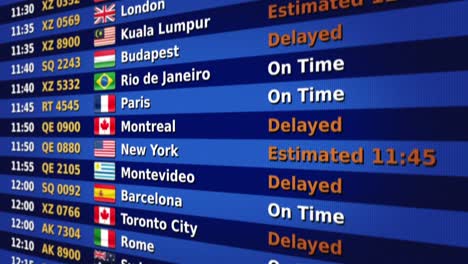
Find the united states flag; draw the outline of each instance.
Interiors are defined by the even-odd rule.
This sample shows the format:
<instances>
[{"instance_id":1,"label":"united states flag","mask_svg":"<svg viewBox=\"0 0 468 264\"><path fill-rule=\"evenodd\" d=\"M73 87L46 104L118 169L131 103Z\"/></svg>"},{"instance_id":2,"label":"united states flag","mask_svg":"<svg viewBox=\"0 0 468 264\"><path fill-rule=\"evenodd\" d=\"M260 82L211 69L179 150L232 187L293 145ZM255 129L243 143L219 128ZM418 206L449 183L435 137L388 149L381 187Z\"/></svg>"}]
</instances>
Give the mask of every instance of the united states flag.
<instances>
[{"instance_id":1,"label":"united states flag","mask_svg":"<svg viewBox=\"0 0 468 264\"><path fill-rule=\"evenodd\" d=\"M94 155L95 157L106 158L115 158L116 154L115 155L116 149L116 144L114 140L96 140L95 142L94 151Z\"/></svg>"},{"instance_id":2,"label":"united states flag","mask_svg":"<svg viewBox=\"0 0 468 264\"><path fill-rule=\"evenodd\" d=\"M115 7L116 7L115 3L112 4L104 5L100 7L96 6L94 9L94 25L115 22L116 18L116 12Z\"/></svg>"}]
</instances>

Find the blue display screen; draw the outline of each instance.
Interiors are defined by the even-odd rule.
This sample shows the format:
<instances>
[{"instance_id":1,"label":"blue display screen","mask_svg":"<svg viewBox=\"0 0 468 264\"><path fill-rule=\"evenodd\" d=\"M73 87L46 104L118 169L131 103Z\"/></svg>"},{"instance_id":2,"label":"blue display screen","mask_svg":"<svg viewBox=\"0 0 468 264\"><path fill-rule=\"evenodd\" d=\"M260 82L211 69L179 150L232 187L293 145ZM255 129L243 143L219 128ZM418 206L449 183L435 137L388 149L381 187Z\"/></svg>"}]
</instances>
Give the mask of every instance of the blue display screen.
<instances>
[{"instance_id":1,"label":"blue display screen","mask_svg":"<svg viewBox=\"0 0 468 264\"><path fill-rule=\"evenodd\" d=\"M84 263L89 264L213 263L217 264L358 263L468 263L468 51L468 2L439 0L270 0L191 0L3 0L0 4L0 254L0 264Z\"/></svg>"}]
</instances>

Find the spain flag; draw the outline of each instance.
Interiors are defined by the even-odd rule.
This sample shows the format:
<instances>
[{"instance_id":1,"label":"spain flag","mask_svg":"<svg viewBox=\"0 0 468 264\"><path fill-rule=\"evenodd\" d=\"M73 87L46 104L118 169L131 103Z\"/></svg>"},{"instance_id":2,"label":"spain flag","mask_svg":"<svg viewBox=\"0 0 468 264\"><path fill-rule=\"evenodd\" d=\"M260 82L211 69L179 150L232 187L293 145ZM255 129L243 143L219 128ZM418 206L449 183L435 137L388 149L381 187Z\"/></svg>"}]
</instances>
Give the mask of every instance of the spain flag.
<instances>
[{"instance_id":1,"label":"spain flag","mask_svg":"<svg viewBox=\"0 0 468 264\"><path fill-rule=\"evenodd\" d=\"M115 203L116 201L116 189L114 185L96 184L94 186L94 199L96 202L111 203Z\"/></svg>"}]
</instances>

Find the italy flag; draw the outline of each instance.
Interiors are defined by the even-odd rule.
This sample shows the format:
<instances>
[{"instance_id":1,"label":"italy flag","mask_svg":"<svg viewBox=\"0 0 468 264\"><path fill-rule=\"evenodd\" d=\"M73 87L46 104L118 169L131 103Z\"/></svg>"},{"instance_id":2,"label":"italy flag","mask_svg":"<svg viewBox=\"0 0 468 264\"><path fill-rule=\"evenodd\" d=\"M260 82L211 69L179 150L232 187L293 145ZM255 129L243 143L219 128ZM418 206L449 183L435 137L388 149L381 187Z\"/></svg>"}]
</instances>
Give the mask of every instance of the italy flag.
<instances>
[{"instance_id":1,"label":"italy flag","mask_svg":"<svg viewBox=\"0 0 468 264\"><path fill-rule=\"evenodd\" d=\"M115 248L116 246L116 235L115 231L106 229L98 228L94 228L94 244L97 246L108 248Z\"/></svg>"}]
</instances>

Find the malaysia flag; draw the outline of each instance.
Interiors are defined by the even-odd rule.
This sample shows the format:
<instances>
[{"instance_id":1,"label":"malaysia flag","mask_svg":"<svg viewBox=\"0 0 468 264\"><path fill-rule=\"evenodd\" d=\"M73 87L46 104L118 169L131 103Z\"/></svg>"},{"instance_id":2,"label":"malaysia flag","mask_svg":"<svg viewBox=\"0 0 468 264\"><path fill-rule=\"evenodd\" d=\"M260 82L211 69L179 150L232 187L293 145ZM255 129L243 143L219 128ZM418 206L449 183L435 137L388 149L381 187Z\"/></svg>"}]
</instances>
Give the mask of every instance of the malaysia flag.
<instances>
[{"instance_id":1,"label":"malaysia flag","mask_svg":"<svg viewBox=\"0 0 468 264\"><path fill-rule=\"evenodd\" d=\"M116 43L116 27L114 26L112 27L108 27L101 29L97 29L95 30L94 39L94 45L95 47L99 47L113 45Z\"/></svg>"}]
</instances>

